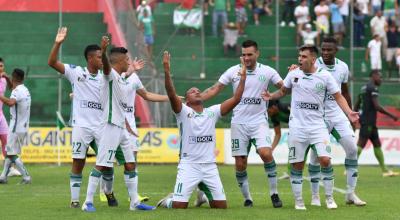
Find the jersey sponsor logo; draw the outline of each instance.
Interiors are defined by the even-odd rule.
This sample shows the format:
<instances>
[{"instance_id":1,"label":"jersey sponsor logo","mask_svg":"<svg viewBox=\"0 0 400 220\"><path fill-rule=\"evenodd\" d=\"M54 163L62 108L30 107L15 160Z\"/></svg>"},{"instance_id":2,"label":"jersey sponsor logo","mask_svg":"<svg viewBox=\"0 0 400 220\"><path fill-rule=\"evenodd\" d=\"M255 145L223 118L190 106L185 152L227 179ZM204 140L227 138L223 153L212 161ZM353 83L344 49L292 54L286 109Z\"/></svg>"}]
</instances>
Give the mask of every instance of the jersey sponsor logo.
<instances>
[{"instance_id":1,"label":"jersey sponsor logo","mask_svg":"<svg viewBox=\"0 0 400 220\"><path fill-rule=\"evenodd\" d=\"M315 111L319 110L319 105L314 103L297 102L296 102L296 109L302 109L313 110L317 110Z\"/></svg>"},{"instance_id":2,"label":"jersey sponsor logo","mask_svg":"<svg viewBox=\"0 0 400 220\"><path fill-rule=\"evenodd\" d=\"M192 112L190 113L188 113L187 116L189 118L200 118L205 116L202 114L196 114Z\"/></svg>"},{"instance_id":3,"label":"jersey sponsor logo","mask_svg":"<svg viewBox=\"0 0 400 220\"><path fill-rule=\"evenodd\" d=\"M189 136L189 144L206 143L213 142L213 138L210 134L209 136Z\"/></svg>"},{"instance_id":4,"label":"jersey sponsor logo","mask_svg":"<svg viewBox=\"0 0 400 220\"><path fill-rule=\"evenodd\" d=\"M84 82L86 80L87 76L86 74L81 75L84 77L78 77L78 82Z\"/></svg>"},{"instance_id":5,"label":"jersey sponsor logo","mask_svg":"<svg viewBox=\"0 0 400 220\"><path fill-rule=\"evenodd\" d=\"M97 103L92 101L82 100L81 103L81 108L90 108L99 110L103 110L102 105L101 103Z\"/></svg>"},{"instance_id":6,"label":"jersey sponsor logo","mask_svg":"<svg viewBox=\"0 0 400 220\"><path fill-rule=\"evenodd\" d=\"M240 102L239 104L246 105L258 105L262 103L262 102L261 98L251 97L243 97Z\"/></svg>"},{"instance_id":7,"label":"jersey sponsor logo","mask_svg":"<svg viewBox=\"0 0 400 220\"><path fill-rule=\"evenodd\" d=\"M334 96L330 94L326 94L326 100L332 101L336 101L335 100Z\"/></svg>"},{"instance_id":8,"label":"jersey sponsor logo","mask_svg":"<svg viewBox=\"0 0 400 220\"><path fill-rule=\"evenodd\" d=\"M122 106L124 111L127 112L133 112L134 107L132 106L128 106L128 104L126 103L121 102L121 106Z\"/></svg>"},{"instance_id":9,"label":"jersey sponsor logo","mask_svg":"<svg viewBox=\"0 0 400 220\"><path fill-rule=\"evenodd\" d=\"M298 82L298 78L296 76L294 79L294 83L297 83Z\"/></svg>"},{"instance_id":10,"label":"jersey sponsor logo","mask_svg":"<svg viewBox=\"0 0 400 220\"><path fill-rule=\"evenodd\" d=\"M69 67L73 69L76 68L76 65L70 64L69 63Z\"/></svg>"}]
</instances>

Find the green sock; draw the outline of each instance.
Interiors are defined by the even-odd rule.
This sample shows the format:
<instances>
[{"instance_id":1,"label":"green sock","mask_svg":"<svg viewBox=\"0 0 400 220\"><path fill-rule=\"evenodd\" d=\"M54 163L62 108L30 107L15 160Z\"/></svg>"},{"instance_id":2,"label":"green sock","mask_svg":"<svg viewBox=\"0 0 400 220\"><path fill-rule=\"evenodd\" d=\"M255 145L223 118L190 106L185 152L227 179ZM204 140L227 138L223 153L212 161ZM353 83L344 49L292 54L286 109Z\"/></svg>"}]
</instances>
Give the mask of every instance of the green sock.
<instances>
[{"instance_id":1,"label":"green sock","mask_svg":"<svg viewBox=\"0 0 400 220\"><path fill-rule=\"evenodd\" d=\"M359 146L358 147L358 153L357 151L358 157L356 158L359 158L360 154L361 154L363 149Z\"/></svg>"},{"instance_id":2,"label":"green sock","mask_svg":"<svg viewBox=\"0 0 400 220\"><path fill-rule=\"evenodd\" d=\"M375 157L376 157L383 172L386 172L387 170L387 169L384 163L384 156L381 148L380 146L378 147L374 147L374 151Z\"/></svg>"}]
</instances>

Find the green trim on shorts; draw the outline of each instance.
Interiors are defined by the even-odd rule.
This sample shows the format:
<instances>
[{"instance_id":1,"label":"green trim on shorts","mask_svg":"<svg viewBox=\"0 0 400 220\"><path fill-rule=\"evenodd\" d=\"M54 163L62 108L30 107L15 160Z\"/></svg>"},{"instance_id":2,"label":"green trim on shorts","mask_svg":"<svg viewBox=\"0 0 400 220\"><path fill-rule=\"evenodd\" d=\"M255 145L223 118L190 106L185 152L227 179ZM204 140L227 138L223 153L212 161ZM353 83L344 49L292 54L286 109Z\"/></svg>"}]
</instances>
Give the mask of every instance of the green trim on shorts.
<instances>
[{"instance_id":1,"label":"green trim on shorts","mask_svg":"<svg viewBox=\"0 0 400 220\"><path fill-rule=\"evenodd\" d=\"M124 155L120 146L119 145L116 151L115 156L115 157L119 165L122 165L126 163L126 161Z\"/></svg>"},{"instance_id":2,"label":"green trim on shorts","mask_svg":"<svg viewBox=\"0 0 400 220\"><path fill-rule=\"evenodd\" d=\"M93 139L93 141L89 143L89 146L92 148L96 155L98 154L98 147L95 141Z\"/></svg>"},{"instance_id":3,"label":"green trim on shorts","mask_svg":"<svg viewBox=\"0 0 400 220\"><path fill-rule=\"evenodd\" d=\"M204 192L207 197L209 201L213 201L214 200L212 194L210 190L206 184L202 182L200 182L198 186L200 190Z\"/></svg>"},{"instance_id":4,"label":"green trim on shorts","mask_svg":"<svg viewBox=\"0 0 400 220\"><path fill-rule=\"evenodd\" d=\"M247 147L247 155L248 155L251 149L252 144L257 148L256 140L257 139L254 138L250 139ZM257 155L258 153L258 151L256 150Z\"/></svg>"},{"instance_id":5,"label":"green trim on shorts","mask_svg":"<svg viewBox=\"0 0 400 220\"><path fill-rule=\"evenodd\" d=\"M341 138L341 136L338 131L337 131L334 127L331 132L331 133L336 140L339 141Z\"/></svg>"}]
</instances>

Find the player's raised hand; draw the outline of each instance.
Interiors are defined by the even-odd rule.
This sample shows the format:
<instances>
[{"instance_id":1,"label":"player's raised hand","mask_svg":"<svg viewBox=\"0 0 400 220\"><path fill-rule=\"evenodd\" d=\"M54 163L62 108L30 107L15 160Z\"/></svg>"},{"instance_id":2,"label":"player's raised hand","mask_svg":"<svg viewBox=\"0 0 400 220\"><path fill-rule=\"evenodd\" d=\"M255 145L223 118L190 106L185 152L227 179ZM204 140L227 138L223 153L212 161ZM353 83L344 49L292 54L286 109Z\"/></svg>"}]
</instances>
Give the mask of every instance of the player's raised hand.
<instances>
[{"instance_id":1,"label":"player's raised hand","mask_svg":"<svg viewBox=\"0 0 400 220\"><path fill-rule=\"evenodd\" d=\"M65 39L67 35L67 27L61 27L60 29L59 27L56 37L55 42L58 43L62 43Z\"/></svg>"},{"instance_id":2,"label":"player's raised hand","mask_svg":"<svg viewBox=\"0 0 400 220\"><path fill-rule=\"evenodd\" d=\"M359 112L350 111L352 112L348 113L348 115L347 115L350 121L353 123L357 122L359 119Z\"/></svg>"},{"instance_id":3,"label":"player's raised hand","mask_svg":"<svg viewBox=\"0 0 400 220\"><path fill-rule=\"evenodd\" d=\"M168 51L164 51L163 56L163 63L164 71L169 73L170 69L170 53Z\"/></svg>"},{"instance_id":4,"label":"player's raised hand","mask_svg":"<svg viewBox=\"0 0 400 220\"><path fill-rule=\"evenodd\" d=\"M294 64L291 64L288 68L288 72L294 71L293 70L298 68L298 65Z\"/></svg>"},{"instance_id":5,"label":"player's raised hand","mask_svg":"<svg viewBox=\"0 0 400 220\"><path fill-rule=\"evenodd\" d=\"M108 36L103 36L101 40L101 49L103 52L106 51L106 50L110 43L110 40Z\"/></svg>"},{"instance_id":6,"label":"player's raised hand","mask_svg":"<svg viewBox=\"0 0 400 220\"><path fill-rule=\"evenodd\" d=\"M244 62L244 59L241 55L240 60L241 64L241 68L240 73L241 77L246 77L247 72L247 68Z\"/></svg>"},{"instance_id":7,"label":"player's raised hand","mask_svg":"<svg viewBox=\"0 0 400 220\"><path fill-rule=\"evenodd\" d=\"M270 92L268 90L264 90L261 95L261 97L262 97L264 101L268 101L271 100L272 96Z\"/></svg>"},{"instance_id":8,"label":"player's raised hand","mask_svg":"<svg viewBox=\"0 0 400 220\"><path fill-rule=\"evenodd\" d=\"M135 58L132 62L130 66L131 69L132 67L133 71L137 71L141 69L145 66L145 61L141 59L137 60L139 59L136 57Z\"/></svg>"}]
</instances>

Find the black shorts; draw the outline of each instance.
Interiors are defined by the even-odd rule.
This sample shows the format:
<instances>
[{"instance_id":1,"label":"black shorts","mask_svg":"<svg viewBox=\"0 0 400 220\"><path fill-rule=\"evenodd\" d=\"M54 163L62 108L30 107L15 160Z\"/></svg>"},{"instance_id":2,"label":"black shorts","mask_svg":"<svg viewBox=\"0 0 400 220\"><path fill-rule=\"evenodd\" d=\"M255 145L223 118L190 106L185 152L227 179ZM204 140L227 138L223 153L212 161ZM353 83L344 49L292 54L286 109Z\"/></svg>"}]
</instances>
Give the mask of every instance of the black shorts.
<instances>
[{"instance_id":1,"label":"black shorts","mask_svg":"<svg viewBox=\"0 0 400 220\"><path fill-rule=\"evenodd\" d=\"M369 140L373 143L378 143L378 141L380 141L377 127L375 126L377 125L364 125L362 124L360 128L359 137L365 139Z\"/></svg>"}]
</instances>

